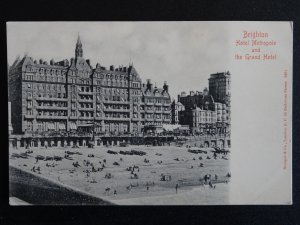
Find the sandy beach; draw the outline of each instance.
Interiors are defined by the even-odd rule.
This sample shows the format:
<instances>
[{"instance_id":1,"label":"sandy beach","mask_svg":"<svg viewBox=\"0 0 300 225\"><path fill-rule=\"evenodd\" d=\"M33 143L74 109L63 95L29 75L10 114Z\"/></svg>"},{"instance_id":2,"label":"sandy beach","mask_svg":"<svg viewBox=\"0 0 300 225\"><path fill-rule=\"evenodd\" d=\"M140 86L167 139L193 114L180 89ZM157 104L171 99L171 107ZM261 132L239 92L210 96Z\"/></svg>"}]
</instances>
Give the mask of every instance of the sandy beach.
<instances>
[{"instance_id":1,"label":"sandy beach","mask_svg":"<svg viewBox=\"0 0 300 225\"><path fill-rule=\"evenodd\" d=\"M12 157L13 154L25 153L26 149L10 149L10 164L26 170L31 170L40 167L40 175L50 178L57 181L77 188L117 204L126 205L157 205L165 204L170 205L182 204L186 205L211 204L224 204L228 203L228 184L224 183L225 181L230 182L226 175L229 171L229 167L230 155L225 156L227 159L222 158L223 155L218 155L214 160L212 149L206 149L207 154L203 153L198 154L190 153L186 147L164 146L134 146L122 147L112 146L114 147L81 148L34 148L27 158ZM123 155L118 152L130 150L145 151L147 155ZM62 161L48 160L36 160L36 155L53 157L58 156L63 157ZM211 174L211 178L214 188L211 188L207 185L203 185L203 177L207 174ZM65 151L78 152L82 154L69 154L70 159L63 158L66 154ZM172 179L165 181L161 181L161 174L167 174ZM108 154L108 149L119 154ZM72 165L78 161L78 166ZM177 193L176 192L176 184L178 184ZM135 168L132 173L133 165Z\"/></svg>"}]
</instances>

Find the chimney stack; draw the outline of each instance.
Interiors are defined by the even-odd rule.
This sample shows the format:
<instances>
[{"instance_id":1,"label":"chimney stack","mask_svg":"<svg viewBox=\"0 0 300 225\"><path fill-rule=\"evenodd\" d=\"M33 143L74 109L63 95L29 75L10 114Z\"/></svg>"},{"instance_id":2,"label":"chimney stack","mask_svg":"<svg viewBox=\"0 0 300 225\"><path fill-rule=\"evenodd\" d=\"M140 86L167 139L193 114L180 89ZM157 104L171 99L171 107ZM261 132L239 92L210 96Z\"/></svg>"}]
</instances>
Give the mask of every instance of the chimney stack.
<instances>
[{"instance_id":1,"label":"chimney stack","mask_svg":"<svg viewBox=\"0 0 300 225\"><path fill-rule=\"evenodd\" d=\"M90 59L87 59L86 61L89 66L91 66L90 61Z\"/></svg>"},{"instance_id":2,"label":"chimney stack","mask_svg":"<svg viewBox=\"0 0 300 225\"><path fill-rule=\"evenodd\" d=\"M168 86L166 81L165 80L163 87L163 88L167 93L168 91Z\"/></svg>"},{"instance_id":3,"label":"chimney stack","mask_svg":"<svg viewBox=\"0 0 300 225\"><path fill-rule=\"evenodd\" d=\"M147 79L147 89L151 91L152 89L152 84L150 79Z\"/></svg>"}]
</instances>

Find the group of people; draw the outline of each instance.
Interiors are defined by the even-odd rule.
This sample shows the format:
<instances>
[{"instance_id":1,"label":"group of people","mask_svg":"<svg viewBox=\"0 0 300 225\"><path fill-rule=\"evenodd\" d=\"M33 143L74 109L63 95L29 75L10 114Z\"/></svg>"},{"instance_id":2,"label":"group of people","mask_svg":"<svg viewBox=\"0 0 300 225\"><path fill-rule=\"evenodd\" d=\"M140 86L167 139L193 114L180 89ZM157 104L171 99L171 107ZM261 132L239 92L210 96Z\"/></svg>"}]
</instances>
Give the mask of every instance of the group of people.
<instances>
[{"instance_id":1,"label":"group of people","mask_svg":"<svg viewBox=\"0 0 300 225\"><path fill-rule=\"evenodd\" d=\"M134 166L130 166L125 170L130 171L131 175L130 178L133 179L138 179L139 177L137 173L138 172L140 172L140 170L139 166L133 165Z\"/></svg>"},{"instance_id":2,"label":"group of people","mask_svg":"<svg viewBox=\"0 0 300 225\"><path fill-rule=\"evenodd\" d=\"M39 165L38 167L33 166L31 170L31 171L40 173L41 170Z\"/></svg>"}]
</instances>

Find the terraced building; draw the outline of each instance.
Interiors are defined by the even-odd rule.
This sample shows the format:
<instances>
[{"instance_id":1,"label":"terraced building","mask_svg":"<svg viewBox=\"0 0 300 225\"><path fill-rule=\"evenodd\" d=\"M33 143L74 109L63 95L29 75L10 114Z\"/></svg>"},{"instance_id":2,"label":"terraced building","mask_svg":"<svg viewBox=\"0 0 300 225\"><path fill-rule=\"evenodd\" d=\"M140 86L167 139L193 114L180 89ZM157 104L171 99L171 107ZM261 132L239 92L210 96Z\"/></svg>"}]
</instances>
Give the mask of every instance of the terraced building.
<instances>
[{"instance_id":1,"label":"terraced building","mask_svg":"<svg viewBox=\"0 0 300 225\"><path fill-rule=\"evenodd\" d=\"M118 135L129 133L140 134L143 130L145 125L159 125L171 123L171 101L166 82L161 89L153 86L149 79L144 85L140 76L132 64L126 67L121 66L105 68L98 62L94 69L89 60L84 59L82 44L78 35L75 51L75 56L70 61L66 59L58 62L52 60L48 63L42 59L34 60L27 55L22 58L17 58L9 70L9 93L11 104L11 118L14 133L30 136L45 134L66 133L71 134L81 133L101 135L103 134Z\"/></svg>"}]
</instances>

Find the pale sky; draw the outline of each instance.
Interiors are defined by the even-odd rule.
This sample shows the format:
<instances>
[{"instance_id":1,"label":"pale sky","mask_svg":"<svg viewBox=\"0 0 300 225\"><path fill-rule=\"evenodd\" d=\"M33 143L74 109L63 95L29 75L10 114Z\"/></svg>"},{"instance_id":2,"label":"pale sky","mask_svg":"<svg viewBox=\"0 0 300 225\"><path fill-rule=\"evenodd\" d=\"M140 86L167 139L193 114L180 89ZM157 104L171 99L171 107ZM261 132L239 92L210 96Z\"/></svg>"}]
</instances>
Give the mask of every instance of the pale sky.
<instances>
[{"instance_id":1,"label":"pale sky","mask_svg":"<svg viewBox=\"0 0 300 225\"><path fill-rule=\"evenodd\" d=\"M197 90L202 91L204 87L208 86L208 80L210 73L222 72L230 69L228 67L230 59L229 54L228 31L226 22L9 22L7 25L7 32L8 62L10 66L18 55L22 56L26 53L33 58L37 60L41 58L49 62L52 58L56 61L73 58L78 32L79 32L83 46L83 54L85 59L90 59L93 67L98 62L107 68L111 65L119 66L120 65L127 66L131 60L140 75L143 82L149 78L154 83L156 82L158 87L162 87L164 80L168 83L171 96L175 98L182 91L188 92L192 90Z\"/></svg>"}]
</instances>

